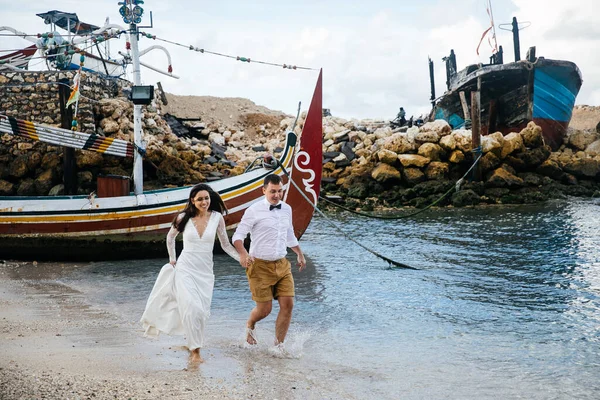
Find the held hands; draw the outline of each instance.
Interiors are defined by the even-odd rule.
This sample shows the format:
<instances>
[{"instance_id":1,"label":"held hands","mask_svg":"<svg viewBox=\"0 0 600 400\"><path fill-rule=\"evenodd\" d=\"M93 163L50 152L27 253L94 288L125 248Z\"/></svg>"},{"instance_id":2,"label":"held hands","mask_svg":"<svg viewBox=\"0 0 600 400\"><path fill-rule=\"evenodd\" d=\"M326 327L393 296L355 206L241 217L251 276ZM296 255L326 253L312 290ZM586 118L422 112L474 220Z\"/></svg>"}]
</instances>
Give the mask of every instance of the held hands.
<instances>
[{"instance_id":1,"label":"held hands","mask_svg":"<svg viewBox=\"0 0 600 400\"><path fill-rule=\"evenodd\" d=\"M248 253L244 253L246 254L240 254L240 265L244 268L246 269L249 268L254 260Z\"/></svg>"},{"instance_id":2,"label":"held hands","mask_svg":"<svg viewBox=\"0 0 600 400\"><path fill-rule=\"evenodd\" d=\"M169 262L175 269L176 262L177 261L171 261Z\"/></svg>"},{"instance_id":3,"label":"held hands","mask_svg":"<svg viewBox=\"0 0 600 400\"><path fill-rule=\"evenodd\" d=\"M299 267L299 271L301 272L305 269L306 265L306 261L304 255L302 254L298 254L297 257L297 264Z\"/></svg>"}]
</instances>

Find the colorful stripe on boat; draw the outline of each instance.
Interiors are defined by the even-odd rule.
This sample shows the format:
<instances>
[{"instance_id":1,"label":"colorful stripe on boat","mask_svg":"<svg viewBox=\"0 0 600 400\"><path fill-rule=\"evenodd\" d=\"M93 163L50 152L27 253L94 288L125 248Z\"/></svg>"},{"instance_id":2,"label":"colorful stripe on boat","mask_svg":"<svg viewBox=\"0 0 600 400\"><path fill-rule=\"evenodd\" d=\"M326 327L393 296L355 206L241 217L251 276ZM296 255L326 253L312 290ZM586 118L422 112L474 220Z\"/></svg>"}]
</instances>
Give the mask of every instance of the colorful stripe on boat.
<instances>
[{"instance_id":1,"label":"colorful stripe on boat","mask_svg":"<svg viewBox=\"0 0 600 400\"><path fill-rule=\"evenodd\" d=\"M126 141L118 139L64 129L50 126L46 126L27 121L14 118L3 115L0 115L0 132L22 137L51 144L79 149L88 150L111 155L125 157L133 157L134 148L132 144Z\"/></svg>"}]
</instances>

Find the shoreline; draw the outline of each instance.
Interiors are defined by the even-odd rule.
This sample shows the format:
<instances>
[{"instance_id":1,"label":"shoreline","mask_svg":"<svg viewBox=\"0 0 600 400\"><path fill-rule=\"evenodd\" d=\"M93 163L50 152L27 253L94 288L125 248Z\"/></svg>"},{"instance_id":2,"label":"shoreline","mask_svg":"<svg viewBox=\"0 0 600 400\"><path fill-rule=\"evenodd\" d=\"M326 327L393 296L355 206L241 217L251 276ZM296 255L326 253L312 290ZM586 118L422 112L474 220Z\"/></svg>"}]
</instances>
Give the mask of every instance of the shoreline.
<instances>
[{"instance_id":1,"label":"shoreline","mask_svg":"<svg viewBox=\"0 0 600 400\"><path fill-rule=\"evenodd\" d=\"M157 339L144 338L141 325L86 301L85 294L59 281L60 277L85 264L7 261L0 265L0 338L3 355L0 359L0 398L41 398L56 399L79 398L155 399L170 398L184 399L201 398L228 399L292 399L353 398L347 394L337 397L333 388L321 387L297 372L294 365L304 361L292 359L280 359L227 343L215 338L202 351L205 362L194 368L187 368L188 353L183 338L162 335Z\"/></svg>"}]
</instances>

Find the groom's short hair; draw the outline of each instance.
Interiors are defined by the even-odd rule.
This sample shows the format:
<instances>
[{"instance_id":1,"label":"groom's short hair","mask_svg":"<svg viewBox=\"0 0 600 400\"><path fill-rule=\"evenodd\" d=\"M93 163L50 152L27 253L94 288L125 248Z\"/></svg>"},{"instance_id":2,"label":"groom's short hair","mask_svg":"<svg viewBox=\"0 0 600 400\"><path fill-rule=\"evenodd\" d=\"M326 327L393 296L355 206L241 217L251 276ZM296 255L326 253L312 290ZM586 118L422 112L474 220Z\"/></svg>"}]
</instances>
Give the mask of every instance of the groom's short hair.
<instances>
[{"instance_id":1,"label":"groom's short hair","mask_svg":"<svg viewBox=\"0 0 600 400\"><path fill-rule=\"evenodd\" d=\"M264 180L264 187L267 187L269 183L276 185L281 184L282 182L282 180L280 176L275 174L270 174L266 176Z\"/></svg>"}]
</instances>

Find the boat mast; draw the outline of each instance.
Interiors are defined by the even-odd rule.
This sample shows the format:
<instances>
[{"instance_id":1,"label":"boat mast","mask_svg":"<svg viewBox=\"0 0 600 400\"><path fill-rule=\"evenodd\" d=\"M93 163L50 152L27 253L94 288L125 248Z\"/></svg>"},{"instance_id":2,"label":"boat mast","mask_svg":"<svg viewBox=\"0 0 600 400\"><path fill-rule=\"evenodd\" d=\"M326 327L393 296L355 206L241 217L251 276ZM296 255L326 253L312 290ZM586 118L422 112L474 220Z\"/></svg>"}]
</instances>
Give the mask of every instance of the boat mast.
<instances>
[{"instance_id":1,"label":"boat mast","mask_svg":"<svg viewBox=\"0 0 600 400\"><path fill-rule=\"evenodd\" d=\"M144 11L139 4L143 4L143 0L127 0L118 3L121 7L119 11L125 23L130 24L131 52L133 67L133 80L134 86L139 86L141 82L138 42L138 28L137 24L141 22L141 17ZM145 148L143 140L143 136L141 120L142 116L141 104L134 104L134 122L134 145L135 149L134 156L133 174L134 188L134 194L139 195L143 193L143 160L140 150Z\"/></svg>"},{"instance_id":2,"label":"boat mast","mask_svg":"<svg viewBox=\"0 0 600 400\"><path fill-rule=\"evenodd\" d=\"M130 28L131 45L133 68L133 81L135 86L139 86L141 82L138 42L138 33L136 23L131 23ZM134 183L134 194L138 195L143 193L143 161L142 156L139 151L135 151L134 154L133 177ZM134 104L133 122L134 126L134 142L136 150L144 148L142 127L141 123L142 113L142 105L138 104Z\"/></svg>"}]
</instances>

